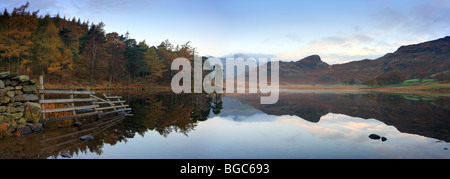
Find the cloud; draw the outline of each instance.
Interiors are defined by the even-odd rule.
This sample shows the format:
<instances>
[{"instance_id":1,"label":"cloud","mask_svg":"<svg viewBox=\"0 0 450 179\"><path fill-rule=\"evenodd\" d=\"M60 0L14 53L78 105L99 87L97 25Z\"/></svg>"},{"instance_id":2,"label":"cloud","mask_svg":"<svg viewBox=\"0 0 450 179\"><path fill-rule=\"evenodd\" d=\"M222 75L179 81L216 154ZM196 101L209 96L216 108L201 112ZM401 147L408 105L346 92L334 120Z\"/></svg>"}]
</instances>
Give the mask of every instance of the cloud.
<instances>
[{"instance_id":1,"label":"cloud","mask_svg":"<svg viewBox=\"0 0 450 179\"><path fill-rule=\"evenodd\" d=\"M392 33L411 37L411 35L418 36L416 35L425 36L435 35L442 36L447 35L450 31L449 23L450 21L450 5L449 1L443 0L433 0L427 1L417 0L411 2L403 8L399 8L389 4L382 7L375 12L370 20L374 22L374 28L378 29L378 33Z\"/></svg>"},{"instance_id":2,"label":"cloud","mask_svg":"<svg viewBox=\"0 0 450 179\"><path fill-rule=\"evenodd\" d=\"M360 60L364 59L368 57L372 58L379 57L388 52L387 50L393 50L390 48L385 46L386 43L380 42L374 38L368 35L362 34L353 34L355 35L341 36L333 36L323 37L312 41L308 43L294 52L281 54L276 55L281 59L301 59L305 57L313 54L317 54L321 56L325 62L332 64L348 62L354 60Z\"/></svg>"},{"instance_id":3,"label":"cloud","mask_svg":"<svg viewBox=\"0 0 450 179\"><path fill-rule=\"evenodd\" d=\"M298 37L296 33L289 33L288 35L287 33L285 37L288 39L298 43L302 43L302 40Z\"/></svg>"}]
</instances>

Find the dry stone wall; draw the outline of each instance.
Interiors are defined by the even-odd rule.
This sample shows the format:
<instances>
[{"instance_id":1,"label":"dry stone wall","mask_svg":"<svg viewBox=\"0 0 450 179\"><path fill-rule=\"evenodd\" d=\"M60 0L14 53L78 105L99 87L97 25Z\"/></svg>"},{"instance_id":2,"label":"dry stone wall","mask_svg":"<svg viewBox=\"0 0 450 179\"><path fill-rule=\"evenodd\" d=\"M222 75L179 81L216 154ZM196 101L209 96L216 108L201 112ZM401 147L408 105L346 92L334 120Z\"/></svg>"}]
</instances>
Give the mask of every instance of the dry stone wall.
<instances>
[{"instance_id":1,"label":"dry stone wall","mask_svg":"<svg viewBox=\"0 0 450 179\"><path fill-rule=\"evenodd\" d=\"M38 132L43 130L42 124L39 123L40 119L41 107L39 103L38 93L36 81L30 80L28 76L24 75L17 75L6 72L0 72L0 138L6 136L14 135L17 136L29 134L33 132Z\"/></svg>"}]
</instances>

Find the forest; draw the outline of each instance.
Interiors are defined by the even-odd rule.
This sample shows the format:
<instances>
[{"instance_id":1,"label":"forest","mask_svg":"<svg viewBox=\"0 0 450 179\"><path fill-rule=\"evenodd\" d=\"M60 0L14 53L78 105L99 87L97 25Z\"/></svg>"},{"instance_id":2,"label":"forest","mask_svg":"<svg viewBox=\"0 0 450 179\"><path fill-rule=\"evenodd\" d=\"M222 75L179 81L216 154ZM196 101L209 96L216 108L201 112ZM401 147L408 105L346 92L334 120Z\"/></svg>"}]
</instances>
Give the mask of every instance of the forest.
<instances>
[{"instance_id":1,"label":"forest","mask_svg":"<svg viewBox=\"0 0 450 179\"><path fill-rule=\"evenodd\" d=\"M107 33L104 29L105 24L101 22L97 24L82 21L78 18L67 19L57 14L53 16L49 15L39 15L39 11L28 12L29 2L21 7L15 8L10 12L6 9L0 15L0 71L7 71L12 73L28 75L32 78L36 78L40 75L44 75L46 82L61 84L78 84L94 86L99 85L107 86L141 84L149 84L168 85L174 73L170 69L171 61L178 57L193 59L195 47L189 46L189 42L179 45L173 45L168 39L156 46L149 46L145 40L139 42L135 39L131 38L129 33L121 34L114 32Z\"/></svg>"}]
</instances>

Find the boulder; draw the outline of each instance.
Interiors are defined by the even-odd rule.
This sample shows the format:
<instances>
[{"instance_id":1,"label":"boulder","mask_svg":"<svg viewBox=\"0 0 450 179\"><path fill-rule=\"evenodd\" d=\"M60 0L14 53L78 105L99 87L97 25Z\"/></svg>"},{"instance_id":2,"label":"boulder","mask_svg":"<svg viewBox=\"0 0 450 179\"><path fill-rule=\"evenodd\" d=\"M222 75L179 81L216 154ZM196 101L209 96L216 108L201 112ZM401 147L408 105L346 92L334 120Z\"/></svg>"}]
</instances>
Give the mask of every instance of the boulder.
<instances>
[{"instance_id":1,"label":"boulder","mask_svg":"<svg viewBox=\"0 0 450 179\"><path fill-rule=\"evenodd\" d=\"M7 110L6 106L0 106L0 113L6 112L6 108Z\"/></svg>"},{"instance_id":2,"label":"boulder","mask_svg":"<svg viewBox=\"0 0 450 179\"><path fill-rule=\"evenodd\" d=\"M0 81L0 89L3 89L5 86L4 82L1 80Z\"/></svg>"},{"instance_id":3,"label":"boulder","mask_svg":"<svg viewBox=\"0 0 450 179\"><path fill-rule=\"evenodd\" d=\"M28 127L24 125L18 125L17 128L16 135L24 135L31 134L32 132L32 130Z\"/></svg>"},{"instance_id":4,"label":"boulder","mask_svg":"<svg viewBox=\"0 0 450 179\"><path fill-rule=\"evenodd\" d=\"M28 121L35 123L38 123L40 119L41 113L41 106L37 103L28 102L24 103L24 118Z\"/></svg>"},{"instance_id":5,"label":"boulder","mask_svg":"<svg viewBox=\"0 0 450 179\"><path fill-rule=\"evenodd\" d=\"M35 101L38 101L39 99L37 95L33 94L25 94L21 95L18 95L14 97L14 101L19 102Z\"/></svg>"}]
</instances>

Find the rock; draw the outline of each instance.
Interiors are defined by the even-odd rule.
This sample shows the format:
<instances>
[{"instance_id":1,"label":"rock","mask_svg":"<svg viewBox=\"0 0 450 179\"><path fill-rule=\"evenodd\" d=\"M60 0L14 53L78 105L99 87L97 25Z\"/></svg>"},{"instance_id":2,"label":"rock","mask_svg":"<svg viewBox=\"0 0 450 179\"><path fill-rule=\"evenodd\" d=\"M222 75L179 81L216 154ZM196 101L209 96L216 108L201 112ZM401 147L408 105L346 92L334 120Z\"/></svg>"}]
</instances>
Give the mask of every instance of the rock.
<instances>
[{"instance_id":1,"label":"rock","mask_svg":"<svg viewBox=\"0 0 450 179\"><path fill-rule=\"evenodd\" d=\"M10 86L11 85L11 81L8 79L7 79L3 80L3 81L5 88L6 86Z\"/></svg>"},{"instance_id":2,"label":"rock","mask_svg":"<svg viewBox=\"0 0 450 179\"><path fill-rule=\"evenodd\" d=\"M22 91L25 93L32 93L36 94L37 92L37 85L24 85Z\"/></svg>"},{"instance_id":3,"label":"rock","mask_svg":"<svg viewBox=\"0 0 450 179\"><path fill-rule=\"evenodd\" d=\"M11 83L12 88L13 87L17 86L19 82L15 80L12 80Z\"/></svg>"},{"instance_id":4,"label":"rock","mask_svg":"<svg viewBox=\"0 0 450 179\"><path fill-rule=\"evenodd\" d=\"M25 75L22 75L18 76L19 83L20 82L24 82L29 81L29 76Z\"/></svg>"},{"instance_id":5,"label":"rock","mask_svg":"<svg viewBox=\"0 0 450 179\"><path fill-rule=\"evenodd\" d=\"M11 115L13 119L18 120L16 119L20 119L23 115L23 113L15 113ZM23 118L25 122L26 122L25 118Z\"/></svg>"},{"instance_id":6,"label":"rock","mask_svg":"<svg viewBox=\"0 0 450 179\"><path fill-rule=\"evenodd\" d=\"M0 81L0 89L3 89L5 86L4 82L1 80Z\"/></svg>"},{"instance_id":7,"label":"rock","mask_svg":"<svg viewBox=\"0 0 450 179\"><path fill-rule=\"evenodd\" d=\"M5 89L0 89L0 97L6 96L7 94L7 90Z\"/></svg>"},{"instance_id":8,"label":"rock","mask_svg":"<svg viewBox=\"0 0 450 179\"><path fill-rule=\"evenodd\" d=\"M13 91L8 91L7 94L8 97L13 98L15 96L15 92Z\"/></svg>"},{"instance_id":9,"label":"rock","mask_svg":"<svg viewBox=\"0 0 450 179\"><path fill-rule=\"evenodd\" d=\"M36 84L36 81L35 80L31 80L30 79L29 84L34 85L32 84Z\"/></svg>"},{"instance_id":10,"label":"rock","mask_svg":"<svg viewBox=\"0 0 450 179\"><path fill-rule=\"evenodd\" d=\"M16 132L21 135L25 135L33 133L32 132L32 130L28 127L24 125L19 125L17 126L17 130Z\"/></svg>"},{"instance_id":11,"label":"rock","mask_svg":"<svg viewBox=\"0 0 450 179\"><path fill-rule=\"evenodd\" d=\"M381 137L382 142L384 142L388 139L386 137Z\"/></svg>"},{"instance_id":12,"label":"rock","mask_svg":"<svg viewBox=\"0 0 450 179\"><path fill-rule=\"evenodd\" d=\"M15 90L21 90L23 87L24 86L15 86Z\"/></svg>"},{"instance_id":13,"label":"rock","mask_svg":"<svg viewBox=\"0 0 450 179\"><path fill-rule=\"evenodd\" d=\"M20 118L17 122L17 124L21 125L20 124L26 125L27 123L25 119L26 118Z\"/></svg>"},{"instance_id":14,"label":"rock","mask_svg":"<svg viewBox=\"0 0 450 179\"><path fill-rule=\"evenodd\" d=\"M20 90L15 90L14 93L15 91L15 95L22 95L24 93Z\"/></svg>"},{"instance_id":15,"label":"rock","mask_svg":"<svg viewBox=\"0 0 450 179\"><path fill-rule=\"evenodd\" d=\"M16 107L17 111L18 112L24 112L24 106L20 106Z\"/></svg>"},{"instance_id":16,"label":"rock","mask_svg":"<svg viewBox=\"0 0 450 179\"><path fill-rule=\"evenodd\" d=\"M77 127L83 126L82 125L82 123L78 121L76 121L75 123L74 121L74 126Z\"/></svg>"},{"instance_id":17,"label":"rock","mask_svg":"<svg viewBox=\"0 0 450 179\"><path fill-rule=\"evenodd\" d=\"M6 106L6 112L9 113L16 113L17 111L18 110L14 107L12 107L8 106L7 108Z\"/></svg>"},{"instance_id":18,"label":"rock","mask_svg":"<svg viewBox=\"0 0 450 179\"><path fill-rule=\"evenodd\" d=\"M8 91L13 91L14 89L15 88L11 86L7 86L4 88Z\"/></svg>"},{"instance_id":19,"label":"rock","mask_svg":"<svg viewBox=\"0 0 450 179\"><path fill-rule=\"evenodd\" d=\"M14 102L13 105L15 107L22 106L24 104L20 102Z\"/></svg>"},{"instance_id":20,"label":"rock","mask_svg":"<svg viewBox=\"0 0 450 179\"><path fill-rule=\"evenodd\" d=\"M39 99L37 95L33 94L25 94L21 95L18 95L14 97L14 101L21 102L34 101L38 101Z\"/></svg>"},{"instance_id":21,"label":"rock","mask_svg":"<svg viewBox=\"0 0 450 179\"><path fill-rule=\"evenodd\" d=\"M6 112L6 106L0 106L0 113Z\"/></svg>"},{"instance_id":22,"label":"rock","mask_svg":"<svg viewBox=\"0 0 450 179\"><path fill-rule=\"evenodd\" d=\"M5 78L9 76L11 74L8 72L0 72L0 78Z\"/></svg>"},{"instance_id":23,"label":"rock","mask_svg":"<svg viewBox=\"0 0 450 179\"><path fill-rule=\"evenodd\" d=\"M66 158L70 158L73 156L71 155L66 151L65 152L61 152L60 155L61 157Z\"/></svg>"},{"instance_id":24,"label":"rock","mask_svg":"<svg viewBox=\"0 0 450 179\"><path fill-rule=\"evenodd\" d=\"M6 113L1 113L1 115L6 116L11 116L11 113L8 113L4 112Z\"/></svg>"},{"instance_id":25,"label":"rock","mask_svg":"<svg viewBox=\"0 0 450 179\"><path fill-rule=\"evenodd\" d=\"M82 136L81 135L80 140L84 141L88 141L93 139L95 138L91 135L84 135L86 136Z\"/></svg>"},{"instance_id":26,"label":"rock","mask_svg":"<svg viewBox=\"0 0 450 179\"><path fill-rule=\"evenodd\" d=\"M33 132L40 132L44 130L43 125L41 123L37 123L31 124L32 123L27 123L26 126L30 128Z\"/></svg>"},{"instance_id":27,"label":"rock","mask_svg":"<svg viewBox=\"0 0 450 179\"><path fill-rule=\"evenodd\" d=\"M11 99L11 98L7 96L2 96L4 97L0 97L0 103L5 104L9 103Z\"/></svg>"},{"instance_id":28,"label":"rock","mask_svg":"<svg viewBox=\"0 0 450 179\"><path fill-rule=\"evenodd\" d=\"M379 140L381 137L379 135L375 134L371 134L370 133L369 138L375 140Z\"/></svg>"},{"instance_id":29,"label":"rock","mask_svg":"<svg viewBox=\"0 0 450 179\"><path fill-rule=\"evenodd\" d=\"M41 106L37 103L27 102L23 104L24 108L24 118L28 121L35 123L39 122L41 113Z\"/></svg>"}]
</instances>

